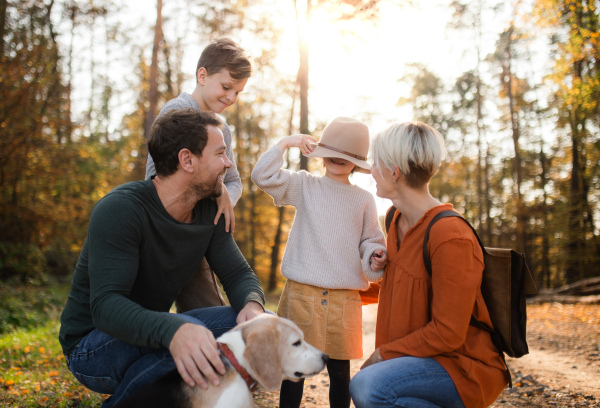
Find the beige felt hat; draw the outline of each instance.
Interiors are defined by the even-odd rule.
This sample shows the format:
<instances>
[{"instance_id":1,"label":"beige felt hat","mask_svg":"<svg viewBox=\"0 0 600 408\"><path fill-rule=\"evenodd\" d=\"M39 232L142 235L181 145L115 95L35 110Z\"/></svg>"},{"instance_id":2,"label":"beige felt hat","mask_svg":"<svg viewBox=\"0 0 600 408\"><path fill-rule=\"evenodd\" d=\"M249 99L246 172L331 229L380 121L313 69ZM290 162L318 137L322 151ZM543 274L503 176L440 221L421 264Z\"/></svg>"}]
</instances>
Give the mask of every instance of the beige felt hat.
<instances>
[{"instance_id":1,"label":"beige felt hat","mask_svg":"<svg viewBox=\"0 0 600 408\"><path fill-rule=\"evenodd\" d=\"M312 152L304 155L308 157L333 157L347 160L359 167L357 170L365 173L370 173L371 165L366 161L369 149L369 131L367 125L360 121L349 117L338 117L329 123L325 128L319 142L312 146L316 146Z\"/></svg>"}]
</instances>

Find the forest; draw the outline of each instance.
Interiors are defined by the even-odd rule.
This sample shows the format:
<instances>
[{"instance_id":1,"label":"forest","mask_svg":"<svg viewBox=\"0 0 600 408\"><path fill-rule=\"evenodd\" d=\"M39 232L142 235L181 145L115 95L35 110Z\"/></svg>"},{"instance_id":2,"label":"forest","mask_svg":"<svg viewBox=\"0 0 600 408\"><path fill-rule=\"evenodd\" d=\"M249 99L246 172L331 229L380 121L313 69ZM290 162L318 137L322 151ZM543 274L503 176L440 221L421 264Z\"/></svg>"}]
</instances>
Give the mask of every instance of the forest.
<instances>
[{"instance_id":1,"label":"forest","mask_svg":"<svg viewBox=\"0 0 600 408\"><path fill-rule=\"evenodd\" d=\"M122 2L117 0L0 0L0 282L41 287L51 279L68 279L86 236L88 217L95 203L115 186L144 177L147 154L146 139L151 124L164 102L193 89L195 63L203 47L213 38L230 37L247 49L253 60L254 73L238 103L223 113L231 129L244 192L236 208L235 240L268 292L276 291L283 283L279 265L293 217L293 208L279 208L249 180L253 164L268 147L286 134L305 133L318 137L327 119L317 77L347 76L355 68L336 64L336 52L351 53L363 33L377 32L391 10L401 15L420 5L409 0L297 0L293 1L255 0ZM400 62L386 92L393 102L385 111L366 97L363 107L346 113L366 121L422 120L443 132L450 155L429 186L433 196L451 203L470 220L487 246L509 247L525 254L538 288L554 288L600 275L600 0L516 0L512 1L455 0L435 2L439 12L448 17L442 33L462 47L455 60L436 66L421 60ZM335 30L337 42L331 44L331 60L326 62L309 34L313 18ZM380 61L372 60L372 72L360 72L356 84L346 84L359 103L370 80L375 87ZM319 164L290 154L287 167L320 173ZM389 54L402 53L404 43L419 42L418 31L412 39L388 38ZM340 95L329 95L329 104L335 104ZM449 66L461 70L449 77ZM186 57L194 61L186 68Z\"/></svg>"}]
</instances>

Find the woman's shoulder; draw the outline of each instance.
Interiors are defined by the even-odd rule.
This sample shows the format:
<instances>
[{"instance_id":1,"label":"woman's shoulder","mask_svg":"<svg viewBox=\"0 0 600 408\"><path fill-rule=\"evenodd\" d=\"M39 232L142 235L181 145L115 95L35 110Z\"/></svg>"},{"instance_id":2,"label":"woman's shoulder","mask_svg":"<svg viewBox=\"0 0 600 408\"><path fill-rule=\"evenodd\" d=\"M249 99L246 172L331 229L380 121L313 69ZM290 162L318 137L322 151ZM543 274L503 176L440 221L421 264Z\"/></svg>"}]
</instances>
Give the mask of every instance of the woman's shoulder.
<instances>
[{"instance_id":1,"label":"woman's shoulder","mask_svg":"<svg viewBox=\"0 0 600 408\"><path fill-rule=\"evenodd\" d=\"M452 206L448 205L449 208L443 208L431 214L425 222L424 228L428 227L436 215L444 211L454 211L457 216L452 216L441 218L431 226L428 237L430 250L434 251L440 246L449 242L462 242L466 245L472 246L474 253L482 259L482 252L476 235L470 225L459 212L455 211Z\"/></svg>"},{"instance_id":2,"label":"woman's shoulder","mask_svg":"<svg viewBox=\"0 0 600 408\"><path fill-rule=\"evenodd\" d=\"M433 242L441 240L442 241L453 239L476 239L472 229L461 213L455 210L451 204L442 204L429 210L423 217L420 222L420 228L424 231L429 230L429 240ZM439 217L440 213L444 213L443 217Z\"/></svg>"}]
</instances>

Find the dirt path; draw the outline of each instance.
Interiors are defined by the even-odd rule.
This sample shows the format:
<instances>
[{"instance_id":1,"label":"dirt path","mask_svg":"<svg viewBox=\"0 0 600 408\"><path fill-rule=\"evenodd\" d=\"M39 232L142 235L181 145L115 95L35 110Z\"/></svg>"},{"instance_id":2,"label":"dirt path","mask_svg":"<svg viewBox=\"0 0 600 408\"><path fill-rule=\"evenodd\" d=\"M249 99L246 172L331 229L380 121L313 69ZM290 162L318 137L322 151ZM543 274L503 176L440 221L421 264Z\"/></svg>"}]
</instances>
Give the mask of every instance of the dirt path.
<instances>
[{"instance_id":1,"label":"dirt path","mask_svg":"<svg viewBox=\"0 0 600 408\"><path fill-rule=\"evenodd\" d=\"M555 305L528 306L528 341L531 353L519 359L506 358L512 373L514 388L506 388L491 408L518 407L593 407L600 406L600 305L583 307ZM329 408L329 381L326 371L314 377L306 380L302 408ZM374 335L377 305L363 306L364 358L351 362L352 375L359 371L361 365L374 349ZM257 407L271 408L278 407L279 393L259 391L255 395L255 403Z\"/></svg>"},{"instance_id":2,"label":"dirt path","mask_svg":"<svg viewBox=\"0 0 600 408\"><path fill-rule=\"evenodd\" d=\"M511 369L536 375L538 381L549 385L556 389L570 390L577 393L583 393L594 396L600 400L600 366L589 363L573 356L562 355L556 352L532 348L529 354L519 359L508 359L507 363Z\"/></svg>"}]
</instances>

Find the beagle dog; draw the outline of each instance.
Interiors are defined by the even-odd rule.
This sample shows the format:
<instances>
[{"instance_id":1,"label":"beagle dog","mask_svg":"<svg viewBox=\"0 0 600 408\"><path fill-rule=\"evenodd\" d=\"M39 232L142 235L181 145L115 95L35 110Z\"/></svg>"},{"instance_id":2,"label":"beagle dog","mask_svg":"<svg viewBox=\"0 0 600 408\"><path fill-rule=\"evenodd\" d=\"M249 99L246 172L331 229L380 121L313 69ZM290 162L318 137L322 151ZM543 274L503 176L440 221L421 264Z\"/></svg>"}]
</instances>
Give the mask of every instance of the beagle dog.
<instances>
[{"instance_id":1,"label":"beagle dog","mask_svg":"<svg viewBox=\"0 0 600 408\"><path fill-rule=\"evenodd\" d=\"M197 386L191 387L183 382L176 369L116 404L114 408L156 407L205 408L250 408L254 406L251 391L257 383L267 390L273 391L279 388L282 380L290 380L294 381L315 375L324 369L329 357L304 341L302 332L291 320L265 314L237 326L217 339L221 353L221 358L226 368L226 373L220 377L220 384L216 386L210 384L209 388L205 390Z\"/></svg>"}]
</instances>

